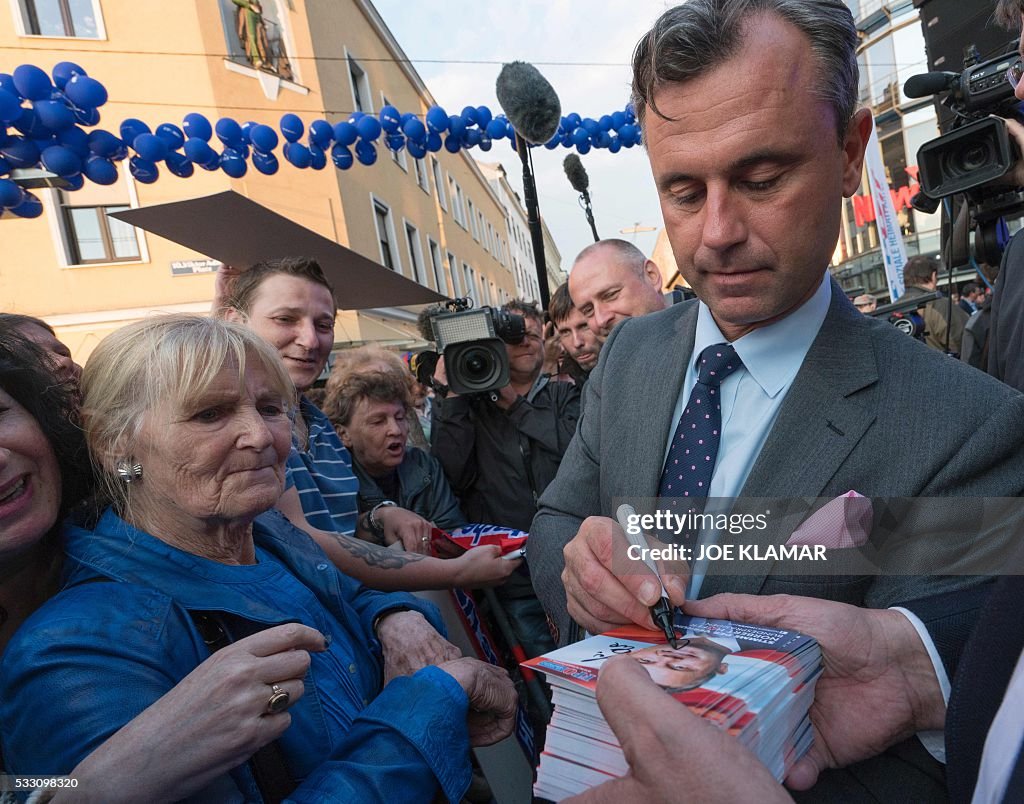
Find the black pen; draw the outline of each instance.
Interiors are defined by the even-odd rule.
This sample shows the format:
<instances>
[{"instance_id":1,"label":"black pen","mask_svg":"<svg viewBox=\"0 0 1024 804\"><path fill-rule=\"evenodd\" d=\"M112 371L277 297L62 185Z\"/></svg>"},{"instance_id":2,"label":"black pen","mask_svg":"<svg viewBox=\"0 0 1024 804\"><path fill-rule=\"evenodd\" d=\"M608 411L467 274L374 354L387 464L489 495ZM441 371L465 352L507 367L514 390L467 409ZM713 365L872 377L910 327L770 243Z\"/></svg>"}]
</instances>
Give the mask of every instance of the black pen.
<instances>
[{"instance_id":1,"label":"black pen","mask_svg":"<svg viewBox=\"0 0 1024 804\"><path fill-rule=\"evenodd\" d=\"M621 504L616 512L616 518L631 545L641 549L640 556L643 562L655 575L661 589L661 595L657 602L649 608L653 621L663 632L668 643L675 649L677 645L673 621L673 614L674 608L670 601L655 562L649 558L648 547L643 538L640 529L634 524L630 525L630 519L636 516L635 508L627 504ZM631 528L637 531L631 534Z\"/></svg>"}]
</instances>

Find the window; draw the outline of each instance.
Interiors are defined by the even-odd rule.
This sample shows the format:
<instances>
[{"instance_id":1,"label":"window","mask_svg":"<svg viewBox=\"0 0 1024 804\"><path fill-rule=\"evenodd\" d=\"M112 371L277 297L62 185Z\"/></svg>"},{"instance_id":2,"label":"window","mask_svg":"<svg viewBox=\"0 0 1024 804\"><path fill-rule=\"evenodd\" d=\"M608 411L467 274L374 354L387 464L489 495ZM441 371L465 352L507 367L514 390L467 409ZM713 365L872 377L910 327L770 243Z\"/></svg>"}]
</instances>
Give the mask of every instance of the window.
<instances>
[{"instance_id":1,"label":"window","mask_svg":"<svg viewBox=\"0 0 1024 804\"><path fill-rule=\"evenodd\" d=\"M443 295L448 295L448 289L444 271L444 266L439 246L432 238L428 237L427 240L430 259L436 290Z\"/></svg>"},{"instance_id":2,"label":"window","mask_svg":"<svg viewBox=\"0 0 1024 804\"><path fill-rule=\"evenodd\" d=\"M466 295L463 283L463 280L458 271L458 264L455 256L450 250L447 254L448 266L452 281L454 295L457 297L462 297Z\"/></svg>"},{"instance_id":3,"label":"window","mask_svg":"<svg viewBox=\"0 0 1024 804\"><path fill-rule=\"evenodd\" d=\"M412 272L412 278L421 284L426 285L426 279L423 268L423 258L418 229L407 221L405 223L405 234Z\"/></svg>"},{"instance_id":4,"label":"window","mask_svg":"<svg viewBox=\"0 0 1024 804\"><path fill-rule=\"evenodd\" d=\"M390 208L380 200L373 199L374 216L377 234L380 247L381 261L384 266L391 270L401 273L401 265L395 247L395 241L394 230Z\"/></svg>"},{"instance_id":5,"label":"window","mask_svg":"<svg viewBox=\"0 0 1024 804\"><path fill-rule=\"evenodd\" d=\"M467 209L471 233L475 241L480 241L480 235L477 222L477 213L472 200L467 200Z\"/></svg>"},{"instance_id":6,"label":"window","mask_svg":"<svg viewBox=\"0 0 1024 804\"><path fill-rule=\"evenodd\" d=\"M369 114L373 113L371 94L368 77L363 69L349 54L347 58L351 85L353 96L354 109Z\"/></svg>"},{"instance_id":7,"label":"window","mask_svg":"<svg viewBox=\"0 0 1024 804\"><path fill-rule=\"evenodd\" d=\"M480 241L485 250L489 250L486 238L486 223L485 218L482 212L478 211L479 228L480 236Z\"/></svg>"},{"instance_id":8,"label":"window","mask_svg":"<svg viewBox=\"0 0 1024 804\"><path fill-rule=\"evenodd\" d=\"M475 283L475 277L473 269L467 263L463 262L462 266L464 282L464 295L472 299L474 302L478 302L478 295Z\"/></svg>"},{"instance_id":9,"label":"window","mask_svg":"<svg viewBox=\"0 0 1024 804\"><path fill-rule=\"evenodd\" d=\"M20 0L23 27L26 34L57 37L101 38L102 34L98 11L94 0Z\"/></svg>"},{"instance_id":10,"label":"window","mask_svg":"<svg viewBox=\"0 0 1024 804\"><path fill-rule=\"evenodd\" d=\"M219 0L220 10L228 51L228 57L232 62L275 75L290 82L295 79L285 43L286 36L282 20L281 3L277 0L262 0L258 15L231 0Z\"/></svg>"},{"instance_id":11,"label":"window","mask_svg":"<svg viewBox=\"0 0 1024 804\"><path fill-rule=\"evenodd\" d=\"M430 193L430 183L425 160L413 158L413 163L417 183L421 189L429 195Z\"/></svg>"},{"instance_id":12,"label":"window","mask_svg":"<svg viewBox=\"0 0 1024 804\"><path fill-rule=\"evenodd\" d=\"M135 228L127 223L108 217L108 213L129 209L127 184L119 181L116 185L106 186L91 185L73 193L57 192L55 196L60 206L59 222L61 226L68 264L74 265L138 261L142 256Z\"/></svg>"},{"instance_id":13,"label":"window","mask_svg":"<svg viewBox=\"0 0 1024 804\"><path fill-rule=\"evenodd\" d=\"M408 164L406 151L404 147L397 151L387 147L386 143L386 139L388 135L384 132L378 142L378 147L386 149L390 154L392 161L394 162L405 171L408 172ZM386 96L381 92L382 106L392 105Z\"/></svg>"},{"instance_id":14,"label":"window","mask_svg":"<svg viewBox=\"0 0 1024 804\"><path fill-rule=\"evenodd\" d=\"M433 174L435 188L440 205L446 212L448 208L440 164L435 156L430 156L431 170Z\"/></svg>"},{"instance_id":15,"label":"window","mask_svg":"<svg viewBox=\"0 0 1024 804\"><path fill-rule=\"evenodd\" d=\"M462 191L453 177L449 174L448 178L449 184L449 195L451 199L452 207L452 213L456 222L465 229L466 227L464 207Z\"/></svg>"}]
</instances>

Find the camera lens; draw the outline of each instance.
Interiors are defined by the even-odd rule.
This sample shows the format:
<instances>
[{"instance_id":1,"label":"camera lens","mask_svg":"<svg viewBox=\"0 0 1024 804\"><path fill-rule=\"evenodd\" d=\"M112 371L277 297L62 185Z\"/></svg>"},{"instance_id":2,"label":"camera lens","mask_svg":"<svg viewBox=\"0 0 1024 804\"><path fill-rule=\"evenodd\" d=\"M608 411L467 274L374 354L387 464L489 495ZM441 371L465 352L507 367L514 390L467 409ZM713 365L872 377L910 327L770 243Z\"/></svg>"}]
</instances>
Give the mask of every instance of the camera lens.
<instances>
[{"instance_id":1,"label":"camera lens","mask_svg":"<svg viewBox=\"0 0 1024 804\"><path fill-rule=\"evenodd\" d=\"M471 382L479 382L486 379L493 367L493 361L490 354L481 349L469 349L463 354L460 367L462 375Z\"/></svg>"},{"instance_id":2,"label":"camera lens","mask_svg":"<svg viewBox=\"0 0 1024 804\"><path fill-rule=\"evenodd\" d=\"M966 144L961 148L954 148L947 153L944 168L948 175L957 177L966 175L984 168L993 161L993 156L991 144L988 140Z\"/></svg>"}]
</instances>

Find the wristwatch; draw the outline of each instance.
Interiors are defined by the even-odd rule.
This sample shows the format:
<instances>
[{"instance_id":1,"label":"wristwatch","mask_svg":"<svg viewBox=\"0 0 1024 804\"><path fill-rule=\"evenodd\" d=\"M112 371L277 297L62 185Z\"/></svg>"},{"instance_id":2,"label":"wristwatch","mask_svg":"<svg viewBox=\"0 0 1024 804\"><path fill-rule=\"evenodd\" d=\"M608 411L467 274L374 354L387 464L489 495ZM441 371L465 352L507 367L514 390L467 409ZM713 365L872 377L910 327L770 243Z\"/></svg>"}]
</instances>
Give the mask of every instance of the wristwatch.
<instances>
[{"instance_id":1,"label":"wristwatch","mask_svg":"<svg viewBox=\"0 0 1024 804\"><path fill-rule=\"evenodd\" d=\"M372 535L377 539L383 541L384 537L384 531L383 527L377 520L375 515L378 510L383 507L393 507L397 505L394 501L388 500L383 500L372 507L369 512L367 518L367 525Z\"/></svg>"}]
</instances>

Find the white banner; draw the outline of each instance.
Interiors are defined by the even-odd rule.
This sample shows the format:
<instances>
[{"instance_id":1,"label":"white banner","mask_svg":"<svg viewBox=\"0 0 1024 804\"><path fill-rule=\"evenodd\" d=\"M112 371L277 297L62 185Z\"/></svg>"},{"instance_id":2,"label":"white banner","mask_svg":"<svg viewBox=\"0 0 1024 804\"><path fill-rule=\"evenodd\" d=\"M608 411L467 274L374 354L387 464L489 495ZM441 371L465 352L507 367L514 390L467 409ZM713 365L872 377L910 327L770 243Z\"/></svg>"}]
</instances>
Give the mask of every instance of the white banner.
<instances>
[{"instance_id":1,"label":"white banner","mask_svg":"<svg viewBox=\"0 0 1024 804\"><path fill-rule=\"evenodd\" d=\"M883 165L881 151L875 127L873 126L866 152L865 162L870 190L876 215L876 223L884 264L885 273L891 300L896 301L904 292L903 269L907 257L902 234Z\"/></svg>"}]
</instances>

